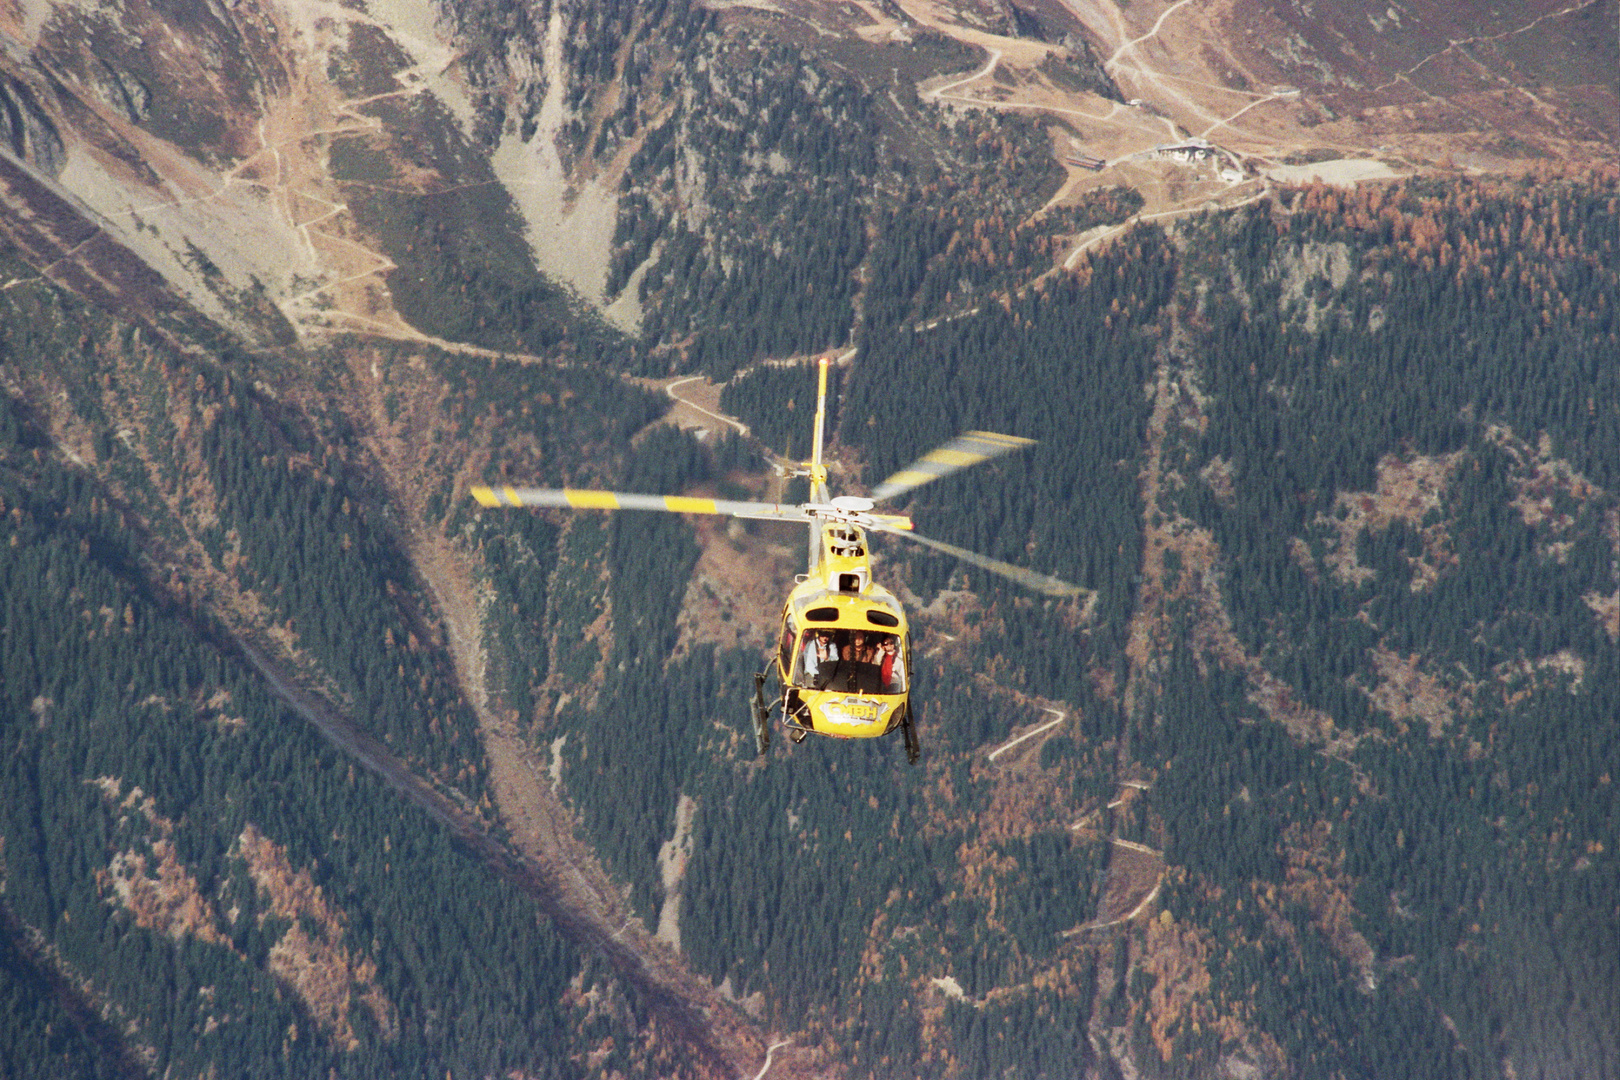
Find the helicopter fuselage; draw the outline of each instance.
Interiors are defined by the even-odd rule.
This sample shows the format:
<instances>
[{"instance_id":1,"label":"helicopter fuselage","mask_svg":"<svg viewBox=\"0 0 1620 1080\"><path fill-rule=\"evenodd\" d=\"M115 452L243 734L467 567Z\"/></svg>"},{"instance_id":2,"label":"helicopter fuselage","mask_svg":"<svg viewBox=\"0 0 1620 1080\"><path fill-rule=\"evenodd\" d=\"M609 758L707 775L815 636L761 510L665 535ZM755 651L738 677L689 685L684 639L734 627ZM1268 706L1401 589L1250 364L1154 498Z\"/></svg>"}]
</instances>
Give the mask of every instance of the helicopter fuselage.
<instances>
[{"instance_id":1,"label":"helicopter fuselage","mask_svg":"<svg viewBox=\"0 0 1620 1080\"><path fill-rule=\"evenodd\" d=\"M910 644L904 607L889 590L873 582L865 535L859 527L838 520L823 520L820 524L818 560L798 583L785 603L775 665L782 696L782 721L788 728L845 738L867 738L886 735L905 719L909 707Z\"/></svg>"}]
</instances>

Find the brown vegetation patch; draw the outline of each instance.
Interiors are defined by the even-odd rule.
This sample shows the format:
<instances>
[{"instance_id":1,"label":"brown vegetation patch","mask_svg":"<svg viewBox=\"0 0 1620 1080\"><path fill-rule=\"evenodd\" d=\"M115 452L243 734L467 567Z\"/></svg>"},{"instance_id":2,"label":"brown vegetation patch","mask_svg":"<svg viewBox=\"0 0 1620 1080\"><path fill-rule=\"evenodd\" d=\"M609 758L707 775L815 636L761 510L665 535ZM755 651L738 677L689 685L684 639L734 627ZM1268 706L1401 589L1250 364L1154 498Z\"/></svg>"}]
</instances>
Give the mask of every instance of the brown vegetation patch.
<instances>
[{"instance_id":1,"label":"brown vegetation patch","mask_svg":"<svg viewBox=\"0 0 1620 1080\"><path fill-rule=\"evenodd\" d=\"M681 902L681 887L692 852L692 828L698 803L683 792L677 799L675 828L673 836L661 846L657 858L665 899L660 910L656 936L678 954L681 950L679 919Z\"/></svg>"},{"instance_id":2,"label":"brown vegetation patch","mask_svg":"<svg viewBox=\"0 0 1620 1080\"><path fill-rule=\"evenodd\" d=\"M1620 641L1620 590L1613 594L1604 595L1593 592L1586 594L1582 598L1593 611L1611 641Z\"/></svg>"},{"instance_id":3,"label":"brown vegetation patch","mask_svg":"<svg viewBox=\"0 0 1620 1080\"><path fill-rule=\"evenodd\" d=\"M1373 570L1359 565L1356 542L1364 531L1382 531L1398 520L1420 529L1425 555L1414 562L1413 592L1430 588L1444 566L1457 562L1443 525L1421 526L1427 514L1439 508L1446 483L1461 457L1460 452L1438 457L1415 455L1406 459L1387 454L1377 465L1377 486L1373 492L1342 492L1336 497L1334 512L1318 517L1318 523L1334 529L1337 535L1325 559L1337 578L1351 584L1361 584L1373 575Z\"/></svg>"},{"instance_id":4,"label":"brown vegetation patch","mask_svg":"<svg viewBox=\"0 0 1620 1080\"><path fill-rule=\"evenodd\" d=\"M352 955L345 943L346 921L340 911L330 904L307 870L293 871L284 852L249 822L238 837L238 851L273 914L291 924L269 952L269 969L303 1001L315 1021L341 1045L351 1050L360 1045L348 1017L356 1000L370 1011L380 1030L390 1036L394 1030L393 1008L375 984L376 964L368 957Z\"/></svg>"},{"instance_id":5,"label":"brown vegetation patch","mask_svg":"<svg viewBox=\"0 0 1620 1080\"><path fill-rule=\"evenodd\" d=\"M1318 822L1308 830L1296 823L1285 833L1283 846L1288 862L1282 893L1287 902L1301 904L1310 910L1313 922L1335 950L1360 972L1362 990L1370 994L1376 987L1376 954L1369 942L1354 926L1354 907L1350 897L1355 882L1343 871L1344 852L1333 852L1331 827L1325 822Z\"/></svg>"},{"instance_id":6,"label":"brown vegetation patch","mask_svg":"<svg viewBox=\"0 0 1620 1080\"><path fill-rule=\"evenodd\" d=\"M1174 1038L1183 1027L1197 1034L1208 1028L1218 1030L1224 1041L1235 1041L1247 1034L1234 1018L1219 1016L1210 995L1211 978L1208 965L1215 945L1207 930L1192 924L1178 923L1167 909L1147 921L1144 942L1136 967L1154 977L1146 1009L1149 1031L1161 1060L1167 1063L1174 1059Z\"/></svg>"},{"instance_id":7,"label":"brown vegetation patch","mask_svg":"<svg viewBox=\"0 0 1620 1080\"><path fill-rule=\"evenodd\" d=\"M1574 525L1576 514L1572 512L1602 493L1602 489L1587 479L1566 461L1553 457L1552 439L1544 432L1534 447L1520 439L1508 428L1494 424L1487 428L1487 436L1512 458L1514 465L1510 478L1514 493L1511 503L1527 526L1544 528L1552 536L1560 535ZM1557 542L1546 542L1542 548L1562 561L1566 554ZM1608 531L1620 554L1620 541L1611 515Z\"/></svg>"},{"instance_id":8,"label":"brown vegetation patch","mask_svg":"<svg viewBox=\"0 0 1620 1080\"><path fill-rule=\"evenodd\" d=\"M1417 721L1426 722L1432 737L1440 738L1446 725L1454 719L1459 709L1468 709L1471 704L1434 675L1421 670L1420 658L1415 654L1401 656L1382 646L1369 650L1379 681L1367 693L1373 704L1402 724Z\"/></svg>"},{"instance_id":9,"label":"brown vegetation patch","mask_svg":"<svg viewBox=\"0 0 1620 1080\"><path fill-rule=\"evenodd\" d=\"M1511 704L1527 697L1546 682L1549 675L1563 682L1571 693L1577 692L1584 678L1586 663L1583 658L1566 649L1546 656L1521 659L1496 665L1492 672L1508 691L1507 701Z\"/></svg>"},{"instance_id":10,"label":"brown vegetation patch","mask_svg":"<svg viewBox=\"0 0 1620 1080\"><path fill-rule=\"evenodd\" d=\"M977 835L985 843L997 843L1012 839L1026 838L1041 830L1063 826L1070 813L1065 809L1067 784L1058 770L1041 770L1035 762L1039 755L1033 755L1028 764L1009 769L996 767L990 775L995 782L988 799L988 804L976 819ZM1039 747L1041 740L1031 740L1027 745ZM990 771L980 769L980 776Z\"/></svg>"},{"instance_id":11,"label":"brown vegetation patch","mask_svg":"<svg viewBox=\"0 0 1620 1080\"><path fill-rule=\"evenodd\" d=\"M1210 489L1213 495L1222 506L1231 507L1235 505L1235 490L1233 478L1232 463L1226 459L1218 456L1211 459L1198 473Z\"/></svg>"},{"instance_id":12,"label":"brown vegetation patch","mask_svg":"<svg viewBox=\"0 0 1620 1080\"><path fill-rule=\"evenodd\" d=\"M107 800L127 812L140 813L156 835L149 841L149 851L131 849L114 853L106 869L95 872L98 886L109 902L122 906L132 914L137 925L177 940L189 936L209 944L230 946L230 940L220 931L218 915L200 890L195 878L179 859L172 840L173 822L157 813L154 802L137 785L124 795L120 779L104 776L88 782L100 789Z\"/></svg>"},{"instance_id":13,"label":"brown vegetation patch","mask_svg":"<svg viewBox=\"0 0 1620 1080\"><path fill-rule=\"evenodd\" d=\"M98 886L133 914L137 926L156 931L176 940L189 936L206 943L229 946L231 941L218 929L218 917L211 904L202 896L195 879L177 857L173 843L166 837L151 841L151 859L141 852L130 850L114 854L107 869L96 872Z\"/></svg>"}]
</instances>

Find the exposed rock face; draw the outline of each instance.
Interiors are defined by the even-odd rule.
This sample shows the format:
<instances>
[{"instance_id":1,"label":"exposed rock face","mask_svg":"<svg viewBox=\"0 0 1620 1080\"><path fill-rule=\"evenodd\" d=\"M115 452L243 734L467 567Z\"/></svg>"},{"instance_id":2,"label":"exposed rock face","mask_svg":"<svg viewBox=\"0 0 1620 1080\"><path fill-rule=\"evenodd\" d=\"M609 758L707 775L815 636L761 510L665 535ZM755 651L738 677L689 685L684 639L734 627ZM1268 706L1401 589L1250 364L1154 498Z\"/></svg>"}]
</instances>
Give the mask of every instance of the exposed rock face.
<instances>
[{"instance_id":1,"label":"exposed rock face","mask_svg":"<svg viewBox=\"0 0 1620 1080\"><path fill-rule=\"evenodd\" d=\"M0 81L0 136L4 137L6 146L15 157L28 161L52 176L59 174L64 163L64 147L61 137L49 116L38 104L33 90L22 81L4 76Z\"/></svg>"}]
</instances>

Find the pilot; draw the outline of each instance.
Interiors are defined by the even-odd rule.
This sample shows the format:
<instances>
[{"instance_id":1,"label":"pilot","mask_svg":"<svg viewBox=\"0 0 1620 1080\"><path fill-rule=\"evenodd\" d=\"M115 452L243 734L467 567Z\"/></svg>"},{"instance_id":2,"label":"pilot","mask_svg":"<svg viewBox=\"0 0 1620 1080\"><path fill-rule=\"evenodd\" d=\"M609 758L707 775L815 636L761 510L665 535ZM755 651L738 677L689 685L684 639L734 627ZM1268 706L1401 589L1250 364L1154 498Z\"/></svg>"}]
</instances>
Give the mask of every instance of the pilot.
<instances>
[{"instance_id":1,"label":"pilot","mask_svg":"<svg viewBox=\"0 0 1620 1080\"><path fill-rule=\"evenodd\" d=\"M818 630L807 644L804 653L804 671L807 679L814 679L823 663L837 661L840 657L838 648L834 642L831 632L827 630Z\"/></svg>"}]
</instances>

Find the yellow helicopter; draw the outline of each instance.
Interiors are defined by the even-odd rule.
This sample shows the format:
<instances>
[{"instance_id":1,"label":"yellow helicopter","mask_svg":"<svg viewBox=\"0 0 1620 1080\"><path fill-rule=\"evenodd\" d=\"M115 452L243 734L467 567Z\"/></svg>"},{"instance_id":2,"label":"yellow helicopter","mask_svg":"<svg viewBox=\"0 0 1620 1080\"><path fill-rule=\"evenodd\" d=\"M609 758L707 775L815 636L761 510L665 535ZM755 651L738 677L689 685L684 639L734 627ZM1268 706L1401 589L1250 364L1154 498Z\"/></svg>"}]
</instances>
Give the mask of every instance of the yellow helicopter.
<instances>
[{"instance_id":1,"label":"yellow helicopter","mask_svg":"<svg viewBox=\"0 0 1620 1080\"><path fill-rule=\"evenodd\" d=\"M874 505L959 470L1033 444L1032 440L986 432L969 432L936 449L881 483L869 497L830 497L822 455L830 356L819 360L818 389L812 457L801 472L810 482L809 502L793 505L589 490L473 487L469 492L482 506L661 511L809 523L809 564L785 602L775 655L756 676L752 709L757 748L762 756L769 750L771 713L780 709L780 721L795 743L814 733L840 738L872 738L902 730L909 762L916 764L920 749L910 703L911 645L905 610L893 593L873 581L866 531L904 537L1053 597L1071 597L1084 591L1074 585L916 534L907 516L873 513ZM777 683L776 698L767 705L764 687L773 674Z\"/></svg>"}]
</instances>

